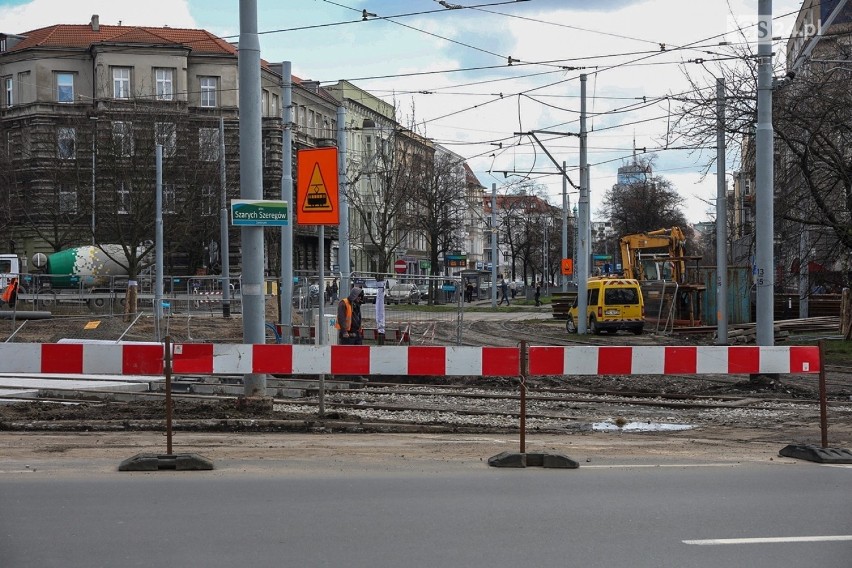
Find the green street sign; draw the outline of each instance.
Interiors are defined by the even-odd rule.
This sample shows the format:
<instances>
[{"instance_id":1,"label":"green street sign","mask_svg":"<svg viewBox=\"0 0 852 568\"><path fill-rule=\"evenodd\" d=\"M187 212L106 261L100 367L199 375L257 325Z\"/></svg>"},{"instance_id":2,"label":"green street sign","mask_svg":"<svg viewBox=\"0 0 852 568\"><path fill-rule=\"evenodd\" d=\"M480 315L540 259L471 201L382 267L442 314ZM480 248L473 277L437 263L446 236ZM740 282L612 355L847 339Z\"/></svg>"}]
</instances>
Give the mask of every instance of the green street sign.
<instances>
[{"instance_id":1,"label":"green street sign","mask_svg":"<svg viewBox=\"0 0 852 568\"><path fill-rule=\"evenodd\" d=\"M419 264L420 269L426 270L431 269L431 262L428 260L421 260Z\"/></svg>"},{"instance_id":2,"label":"green street sign","mask_svg":"<svg viewBox=\"0 0 852 568\"><path fill-rule=\"evenodd\" d=\"M233 226L285 226L289 224L288 202L278 200L251 200L233 199L231 203L231 221Z\"/></svg>"}]
</instances>

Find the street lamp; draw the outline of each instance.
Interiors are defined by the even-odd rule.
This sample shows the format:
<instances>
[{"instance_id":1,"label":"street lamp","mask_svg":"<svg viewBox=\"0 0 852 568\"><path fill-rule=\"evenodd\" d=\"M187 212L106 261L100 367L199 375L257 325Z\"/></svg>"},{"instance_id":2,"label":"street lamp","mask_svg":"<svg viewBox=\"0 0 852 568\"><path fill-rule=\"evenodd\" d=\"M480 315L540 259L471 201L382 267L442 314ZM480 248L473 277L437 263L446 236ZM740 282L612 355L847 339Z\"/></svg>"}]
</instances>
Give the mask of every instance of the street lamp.
<instances>
[{"instance_id":1,"label":"street lamp","mask_svg":"<svg viewBox=\"0 0 852 568\"><path fill-rule=\"evenodd\" d=\"M91 194L91 223L92 245L96 244L95 232L96 226L96 153L97 131L97 116L90 116L89 120L93 121L92 152Z\"/></svg>"}]
</instances>

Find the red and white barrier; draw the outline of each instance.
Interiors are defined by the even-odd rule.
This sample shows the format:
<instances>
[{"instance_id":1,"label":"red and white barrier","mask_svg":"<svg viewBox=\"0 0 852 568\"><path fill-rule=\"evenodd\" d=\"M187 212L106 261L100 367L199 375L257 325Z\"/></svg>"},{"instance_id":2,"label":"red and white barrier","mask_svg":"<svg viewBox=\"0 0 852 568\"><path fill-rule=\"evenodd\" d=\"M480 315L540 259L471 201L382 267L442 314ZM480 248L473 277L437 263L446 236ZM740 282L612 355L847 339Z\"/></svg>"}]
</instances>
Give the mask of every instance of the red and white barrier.
<instances>
[{"instance_id":1,"label":"red and white barrier","mask_svg":"<svg viewBox=\"0 0 852 568\"><path fill-rule=\"evenodd\" d=\"M177 374L236 374L263 373L287 375L417 375L440 376L519 376L521 349L514 347L349 346L217 344L191 343L173 345L172 371ZM774 373L785 374L818 373L820 368L819 348L809 346L764 347L760 346L665 346L636 347L596 346L545 347L531 345L528 349L528 374L534 376L663 374L741 374ZM162 375L164 371L163 346L156 344L98 344L72 343L50 344L0 344L0 373L17 373Z\"/></svg>"}]
</instances>

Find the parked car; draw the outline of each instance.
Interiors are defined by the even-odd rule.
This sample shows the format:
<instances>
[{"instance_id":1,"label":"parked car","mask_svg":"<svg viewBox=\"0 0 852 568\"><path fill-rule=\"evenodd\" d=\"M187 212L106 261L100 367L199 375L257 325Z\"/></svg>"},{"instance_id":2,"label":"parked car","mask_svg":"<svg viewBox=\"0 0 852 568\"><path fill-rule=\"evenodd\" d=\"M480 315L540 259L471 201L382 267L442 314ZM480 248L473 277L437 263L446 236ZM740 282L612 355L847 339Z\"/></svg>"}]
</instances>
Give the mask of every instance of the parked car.
<instances>
[{"instance_id":1,"label":"parked car","mask_svg":"<svg viewBox=\"0 0 852 568\"><path fill-rule=\"evenodd\" d=\"M404 303L409 304L419 304L422 296L421 292L416 285L404 283L392 286L386 293L385 296L386 303L391 304L400 304Z\"/></svg>"},{"instance_id":2,"label":"parked car","mask_svg":"<svg viewBox=\"0 0 852 568\"><path fill-rule=\"evenodd\" d=\"M429 299L429 284L427 281L426 283L422 283L418 285L418 289L420 293L420 302L428 303Z\"/></svg>"},{"instance_id":3,"label":"parked car","mask_svg":"<svg viewBox=\"0 0 852 568\"><path fill-rule=\"evenodd\" d=\"M378 282L374 279L366 279L362 287L364 294L364 299L365 303L371 303L375 304L377 299L378 291Z\"/></svg>"}]
</instances>

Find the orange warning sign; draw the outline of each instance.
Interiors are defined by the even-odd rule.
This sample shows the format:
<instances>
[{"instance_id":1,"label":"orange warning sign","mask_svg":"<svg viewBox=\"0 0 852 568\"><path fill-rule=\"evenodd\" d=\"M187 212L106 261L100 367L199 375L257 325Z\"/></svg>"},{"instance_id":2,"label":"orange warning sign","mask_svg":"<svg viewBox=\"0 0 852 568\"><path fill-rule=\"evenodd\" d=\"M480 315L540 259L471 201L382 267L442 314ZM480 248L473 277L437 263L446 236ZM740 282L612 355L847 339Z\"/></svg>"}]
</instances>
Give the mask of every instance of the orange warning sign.
<instances>
[{"instance_id":1,"label":"orange warning sign","mask_svg":"<svg viewBox=\"0 0 852 568\"><path fill-rule=\"evenodd\" d=\"M297 212L296 219L298 225L339 225L338 160L338 152L336 147L323 148L299 150L297 154L298 165L297 170Z\"/></svg>"}]
</instances>

